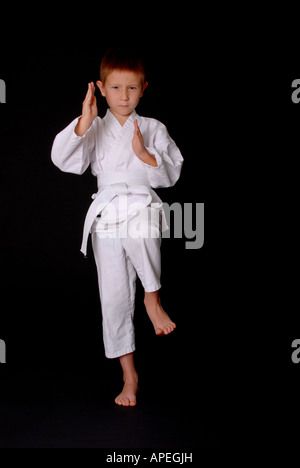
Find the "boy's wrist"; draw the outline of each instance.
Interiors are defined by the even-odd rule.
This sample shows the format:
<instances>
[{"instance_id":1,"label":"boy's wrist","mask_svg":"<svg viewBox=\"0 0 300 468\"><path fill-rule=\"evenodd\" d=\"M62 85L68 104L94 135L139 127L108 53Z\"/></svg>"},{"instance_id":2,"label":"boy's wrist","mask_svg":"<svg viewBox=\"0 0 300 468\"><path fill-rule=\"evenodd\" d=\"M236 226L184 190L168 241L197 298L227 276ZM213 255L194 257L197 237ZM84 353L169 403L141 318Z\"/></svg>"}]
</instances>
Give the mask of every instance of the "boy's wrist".
<instances>
[{"instance_id":1,"label":"boy's wrist","mask_svg":"<svg viewBox=\"0 0 300 468\"><path fill-rule=\"evenodd\" d=\"M146 148L145 147L143 151L139 156L139 157L144 163L149 165L153 167L157 167L158 165L155 157L148 152Z\"/></svg>"},{"instance_id":2,"label":"boy's wrist","mask_svg":"<svg viewBox=\"0 0 300 468\"><path fill-rule=\"evenodd\" d=\"M82 115L79 120L79 124L81 121L81 125L89 128L92 125L94 118L83 116L85 115Z\"/></svg>"},{"instance_id":3,"label":"boy's wrist","mask_svg":"<svg viewBox=\"0 0 300 468\"><path fill-rule=\"evenodd\" d=\"M84 135L90 127L91 126L94 119L86 118L85 116L81 116L78 121L77 126L76 124L75 131L76 135L81 137L84 136Z\"/></svg>"}]
</instances>

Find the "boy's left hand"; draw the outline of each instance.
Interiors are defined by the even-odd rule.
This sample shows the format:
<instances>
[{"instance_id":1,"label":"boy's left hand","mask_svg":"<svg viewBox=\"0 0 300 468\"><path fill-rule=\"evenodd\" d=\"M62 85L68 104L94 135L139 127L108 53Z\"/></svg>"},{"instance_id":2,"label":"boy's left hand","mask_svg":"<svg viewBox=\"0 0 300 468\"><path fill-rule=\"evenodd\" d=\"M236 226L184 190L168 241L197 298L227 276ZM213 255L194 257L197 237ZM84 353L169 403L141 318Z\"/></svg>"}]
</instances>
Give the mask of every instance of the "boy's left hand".
<instances>
[{"instance_id":1,"label":"boy's left hand","mask_svg":"<svg viewBox=\"0 0 300 468\"><path fill-rule=\"evenodd\" d=\"M135 128L133 137L132 142L132 147L134 152L139 159L150 166L157 167L157 163L155 157L150 154L149 154L144 145L143 137L138 126L137 120L135 118L134 122Z\"/></svg>"},{"instance_id":2,"label":"boy's left hand","mask_svg":"<svg viewBox=\"0 0 300 468\"><path fill-rule=\"evenodd\" d=\"M135 153L137 157L141 158L146 151L146 149L144 145L143 137L138 126L137 120L134 120L134 122L135 128L132 142L132 146Z\"/></svg>"}]
</instances>

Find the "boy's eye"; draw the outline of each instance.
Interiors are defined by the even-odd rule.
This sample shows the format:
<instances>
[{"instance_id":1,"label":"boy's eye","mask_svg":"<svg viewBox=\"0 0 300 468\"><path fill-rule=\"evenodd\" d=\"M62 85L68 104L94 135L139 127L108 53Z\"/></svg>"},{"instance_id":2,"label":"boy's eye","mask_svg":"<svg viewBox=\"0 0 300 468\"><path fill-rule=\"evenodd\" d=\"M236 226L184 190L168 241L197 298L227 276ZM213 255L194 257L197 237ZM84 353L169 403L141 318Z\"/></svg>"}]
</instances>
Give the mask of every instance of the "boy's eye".
<instances>
[{"instance_id":1,"label":"boy's eye","mask_svg":"<svg viewBox=\"0 0 300 468\"><path fill-rule=\"evenodd\" d=\"M131 86L130 89L132 90L136 90L137 88L133 86Z\"/></svg>"},{"instance_id":2,"label":"boy's eye","mask_svg":"<svg viewBox=\"0 0 300 468\"><path fill-rule=\"evenodd\" d=\"M113 89L118 89L118 86L112 86Z\"/></svg>"}]
</instances>

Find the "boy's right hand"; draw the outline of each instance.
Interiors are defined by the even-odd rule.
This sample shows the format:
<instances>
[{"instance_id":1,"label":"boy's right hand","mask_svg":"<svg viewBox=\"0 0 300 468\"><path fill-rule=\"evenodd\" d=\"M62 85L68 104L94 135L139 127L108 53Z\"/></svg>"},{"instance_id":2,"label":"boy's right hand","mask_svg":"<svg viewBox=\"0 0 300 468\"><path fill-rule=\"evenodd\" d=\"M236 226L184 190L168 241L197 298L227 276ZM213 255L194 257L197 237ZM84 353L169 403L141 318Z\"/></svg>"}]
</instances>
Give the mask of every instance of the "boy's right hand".
<instances>
[{"instance_id":1,"label":"boy's right hand","mask_svg":"<svg viewBox=\"0 0 300 468\"><path fill-rule=\"evenodd\" d=\"M93 82L89 83L88 84L88 90L84 102L83 100L82 111L82 118L88 121L92 122L97 115L98 113L96 98L94 94L95 92L95 86Z\"/></svg>"},{"instance_id":2,"label":"boy's right hand","mask_svg":"<svg viewBox=\"0 0 300 468\"><path fill-rule=\"evenodd\" d=\"M83 136L92 124L93 120L97 117L98 113L96 98L94 94L95 92L95 86L93 82L88 83L88 90L82 105L82 115L75 129L75 133L79 136Z\"/></svg>"}]
</instances>

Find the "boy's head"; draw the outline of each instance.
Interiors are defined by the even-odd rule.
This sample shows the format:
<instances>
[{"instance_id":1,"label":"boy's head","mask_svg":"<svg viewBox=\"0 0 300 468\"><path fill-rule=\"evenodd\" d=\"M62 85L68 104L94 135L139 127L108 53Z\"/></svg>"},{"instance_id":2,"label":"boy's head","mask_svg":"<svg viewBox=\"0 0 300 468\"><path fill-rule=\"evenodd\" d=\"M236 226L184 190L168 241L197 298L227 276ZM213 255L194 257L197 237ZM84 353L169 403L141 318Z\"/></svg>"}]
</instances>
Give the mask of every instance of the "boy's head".
<instances>
[{"instance_id":1,"label":"boy's head","mask_svg":"<svg viewBox=\"0 0 300 468\"><path fill-rule=\"evenodd\" d=\"M106 99L111 111L120 121L124 121L133 111L136 107L148 84L145 80L145 68L141 58L125 49L109 49L103 58L100 69L100 75L101 81L96 82L102 94Z\"/></svg>"}]
</instances>

